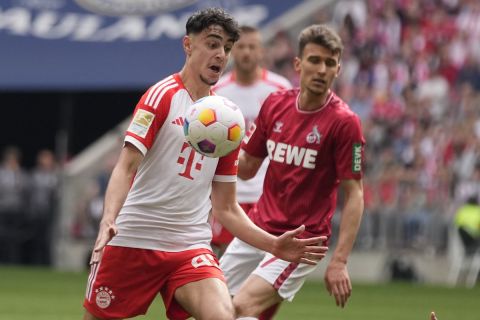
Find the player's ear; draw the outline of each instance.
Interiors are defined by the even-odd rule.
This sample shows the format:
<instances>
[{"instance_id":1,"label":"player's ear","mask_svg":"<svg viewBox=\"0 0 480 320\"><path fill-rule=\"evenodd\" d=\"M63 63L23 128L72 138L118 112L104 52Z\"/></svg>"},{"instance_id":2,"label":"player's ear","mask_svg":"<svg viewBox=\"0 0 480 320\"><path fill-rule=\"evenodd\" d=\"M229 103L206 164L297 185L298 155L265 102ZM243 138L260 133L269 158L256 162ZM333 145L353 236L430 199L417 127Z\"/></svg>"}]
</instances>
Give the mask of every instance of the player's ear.
<instances>
[{"instance_id":1,"label":"player's ear","mask_svg":"<svg viewBox=\"0 0 480 320\"><path fill-rule=\"evenodd\" d=\"M300 72L300 68L301 60L299 57L295 57L293 61L294 70L297 72Z\"/></svg>"},{"instance_id":2,"label":"player's ear","mask_svg":"<svg viewBox=\"0 0 480 320\"><path fill-rule=\"evenodd\" d=\"M336 76L335 74L335 77L338 77L340 74L342 70L341 65L342 64L338 64Z\"/></svg>"},{"instance_id":3,"label":"player's ear","mask_svg":"<svg viewBox=\"0 0 480 320\"><path fill-rule=\"evenodd\" d=\"M185 52L187 56L190 56L191 54L191 40L192 40L190 36L186 35L183 38L183 47Z\"/></svg>"}]
</instances>

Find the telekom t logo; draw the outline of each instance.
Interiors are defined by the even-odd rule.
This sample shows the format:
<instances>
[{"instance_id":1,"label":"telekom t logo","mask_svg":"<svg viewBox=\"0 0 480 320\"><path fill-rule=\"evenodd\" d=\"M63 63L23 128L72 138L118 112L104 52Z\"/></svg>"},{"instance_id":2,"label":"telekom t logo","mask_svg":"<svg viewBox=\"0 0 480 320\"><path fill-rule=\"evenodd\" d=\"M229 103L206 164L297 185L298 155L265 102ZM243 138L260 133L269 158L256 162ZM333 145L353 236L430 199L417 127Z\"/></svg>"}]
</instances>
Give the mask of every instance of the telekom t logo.
<instances>
[{"instance_id":1,"label":"telekom t logo","mask_svg":"<svg viewBox=\"0 0 480 320\"><path fill-rule=\"evenodd\" d=\"M183 172L179 173L179 175L191 180L195 179L191 176L192 169L199 171L202 169L202 163L204 156L197 153L195 151L187 142L184 142L178 159L177 158L177 163L183 166L184 170ZM195 157L196 153L201 157Z\"/></svg>"}]
</instances>

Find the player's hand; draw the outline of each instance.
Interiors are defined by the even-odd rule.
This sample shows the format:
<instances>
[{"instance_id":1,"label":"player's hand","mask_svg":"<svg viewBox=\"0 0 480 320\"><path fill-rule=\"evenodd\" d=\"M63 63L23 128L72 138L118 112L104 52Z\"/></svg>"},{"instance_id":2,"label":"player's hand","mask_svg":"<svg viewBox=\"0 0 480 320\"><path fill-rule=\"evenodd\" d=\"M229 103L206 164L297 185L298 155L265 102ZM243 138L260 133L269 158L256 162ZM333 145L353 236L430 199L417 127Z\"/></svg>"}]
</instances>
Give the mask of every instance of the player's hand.
<instances>
[{"instance_id":1,"label":"player's hand","mask_svg":"<svg viewBox=\"0 0 480 320\"><path fill-rule=\"evenodd\" d=\"M351 294L352 287L348 272L346 267L346 263L339 261L331 261L328 266L326 270L324 279L326 286L327 290L329 294L334 296L336 303L336 305L342 308L346 305L347 301Z\"/></svg>"},{"instance_id":2,"label":"player's hand","mask_svg":"<svg viewBox=\"0 0 480 320\"><path fill-rule=\"evenodd\" d=\"M91 257L90 261L90 265L98 263L101 259L103 253L103 249L108 243L118 232L116 225L113 223L102 223L100 224L100 228Z\"/></svg>"},{"instance_id":3,"label":"player's hand","mask_svg":"<svg viewBox=\"0 0 480 320\"><path fill-rule=\"evenodd\" d=\"M294 230L286 232L277 238L273 249L272 254L281 259L292 262L309 264L312 265L316 265L321 259L325 257L328 247L326 246L321 246L328 238L325 236L314 237L305 239L298 239L297 236L304 232L305 226L303 225Z\"/></svg>"},{"instance_id":4,"label":"player's hand","mask_svg":"<svg viewBox=\"0 0 480 320\"><path fill-rule=\"evenodd\" d=\"M430 320L438 320L434 311L432 311L430 315Z\"/></svg>"}]
</instances>

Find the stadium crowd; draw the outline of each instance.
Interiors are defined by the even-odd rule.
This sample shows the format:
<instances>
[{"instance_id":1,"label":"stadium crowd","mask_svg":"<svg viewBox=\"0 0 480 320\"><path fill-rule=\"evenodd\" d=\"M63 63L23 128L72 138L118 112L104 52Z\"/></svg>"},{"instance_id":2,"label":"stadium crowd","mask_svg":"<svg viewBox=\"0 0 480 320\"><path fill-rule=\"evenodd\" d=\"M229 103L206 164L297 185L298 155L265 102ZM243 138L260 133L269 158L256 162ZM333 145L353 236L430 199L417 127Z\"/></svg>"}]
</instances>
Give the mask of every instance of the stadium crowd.
<instances>
[{"instance_id":1,"label":"stadium crowd","mask_svg":"<svg viewBox=\"0 0 480 320\"><path fill-rule=\"evenodd\" d=\"M57 198L57 188L59 181L59 173L53 152L45 149L38 152L35 167L28 171L22 166L21 157L21 151L16 147L10 146L3 149L0 165L0 263L51 265L51 241Z\"/></svg>"}]
</instances>

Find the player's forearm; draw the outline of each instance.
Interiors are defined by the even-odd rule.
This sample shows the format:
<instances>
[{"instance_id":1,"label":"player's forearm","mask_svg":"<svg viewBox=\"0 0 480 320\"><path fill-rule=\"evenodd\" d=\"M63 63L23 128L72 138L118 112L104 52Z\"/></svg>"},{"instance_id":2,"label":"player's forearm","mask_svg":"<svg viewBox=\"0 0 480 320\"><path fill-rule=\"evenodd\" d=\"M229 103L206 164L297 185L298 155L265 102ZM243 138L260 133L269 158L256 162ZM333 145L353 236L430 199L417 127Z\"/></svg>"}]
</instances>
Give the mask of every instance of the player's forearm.
<instances>
[{"instance_id":1,"label":"player's forearm","mask_svg":"<svg viewBox=\"0 0 480 320\"><path fill-rule=\"evenodd\" d=\"M117 166L113 171L108 185L105 197L104 204L104 209L101 223L113 223L118 215L125 201L130 188L131 182L134 176L134 172L129 172Z\"/></svg>"},{"instance_id":2,"label":"player's forearm","mask_svg":"<svg viewBox=\"0 0 480 320\"><path fill-rule=\"evenodd\" d=\"M238 204L236 206L223 212L214 212L215 216L223 226L229 230L234 236L247 243L264 251L272 252L273 250L276 237L268 233L257 226L251 221Z\"/></svg>"},{"instance_id":3,"label":"player's forearm","mask_svg":"<svg viewBox=\"0 0 480 320\"><path fill-rule=\"evenodd\" d=\"M247 154L245 151L241 150L240 157L239 155L238 174L237 172L238 177L242 179L243 180L248 180L254 177L258 171L263 161L263 159L254 157Z\"/></svg>"},{"instance_id":4,"label":"player's forearm","mask_svg":"<svg viewBox=\"0 0 480 320\"><path fill-rule=\"evenodd\" d=\"M346 264L349 256L354 244L358 231L360 225L364 207L363 202L363 193L357 193L359 194L353 195L347 200L343 209L341 218L338 243L332 256L331 262L332 261L342 262Z\"/></svg>"}]
</instances>

